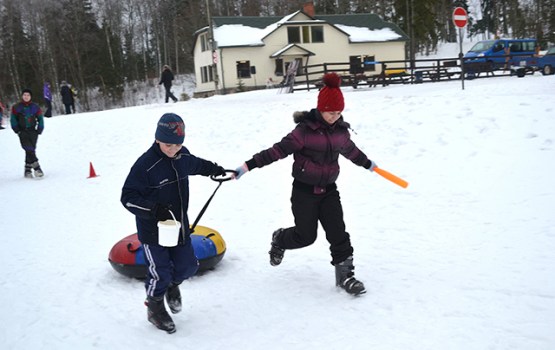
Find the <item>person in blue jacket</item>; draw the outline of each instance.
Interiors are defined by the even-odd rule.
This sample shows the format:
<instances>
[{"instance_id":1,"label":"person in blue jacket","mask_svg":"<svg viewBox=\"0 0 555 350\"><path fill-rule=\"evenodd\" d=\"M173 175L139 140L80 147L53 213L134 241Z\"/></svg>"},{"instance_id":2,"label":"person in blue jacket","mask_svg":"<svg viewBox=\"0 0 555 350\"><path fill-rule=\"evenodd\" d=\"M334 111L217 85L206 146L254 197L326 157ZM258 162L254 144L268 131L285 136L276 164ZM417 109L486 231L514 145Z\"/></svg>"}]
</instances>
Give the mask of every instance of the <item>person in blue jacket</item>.
<instances>
[{"instance_id":1,"label":"person in blue jacket","mask_svg":"<svg viewBox=\"0 0 555 350\"><path fill-rule=\"evenodd\" d=\"M48 118L52 117L52 100L51 87L49 82L48 81L44 83L43 88L43 96L46 107L46 110L43 116Z\"/></svg>"},{"instance_id":2,"label":"person in blue jacket","mask_svg":"<svg viewBox=\"0 0 555 350\"><path fill-rule=\"evenodd\" d=\"M195 156L183 145L185 134L185 126L181 117L172 113L166 113L158 120L154 143L133 165L122 189L121 201L125 208L135 215L139 241L143 246L148 269L147 278L145 282L146 293L147 319L159 329L172 333L176 331L176 326L164 306L164 295L172 313L181 312L181 297L178 285L184 280L194 275L198 268L198 261L195 256L190 237L190 227L187 213L189 198L189 175L218 176L227 173L222 166ZM165 247L158 244L158 222L173 219L170 210L181 224L180 235L177 247Z\"/></svg>"}]
</instances>

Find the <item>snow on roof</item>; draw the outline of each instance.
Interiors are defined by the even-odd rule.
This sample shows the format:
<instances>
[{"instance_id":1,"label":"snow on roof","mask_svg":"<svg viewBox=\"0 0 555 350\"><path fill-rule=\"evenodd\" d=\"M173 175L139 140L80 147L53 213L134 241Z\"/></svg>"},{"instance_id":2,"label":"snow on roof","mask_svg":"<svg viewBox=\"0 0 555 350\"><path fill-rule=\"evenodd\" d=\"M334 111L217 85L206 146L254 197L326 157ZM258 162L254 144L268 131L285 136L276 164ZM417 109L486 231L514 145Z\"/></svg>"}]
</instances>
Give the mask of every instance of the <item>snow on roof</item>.
<instances>
[{"instance_id":1,"label":"snow on roof","mask_svg":"<svg viewBox=\"0 0 555 350\"><path fill-rule=\"evenodd\" d=\"M384 28L376 30L371 30L368 28L357 27L342 25L337 24L336 27L349 34L351 42L361 42L384 41L394 40L402 37L396 33L390 28Z\"/></svg>"},{"instance_id":2,"label":"snow on roof","mask_svg":"<svg viewBox=\"0 0 555 350\"><path fill-rule=\"evenodd\" d=\"M263 45L262 39L267 28L273 26L277 26L274 24L266 28L262 29L240 25L224 25L214 29L214 35L219 47L230 46L250 46Z\"/></svg>"},{"instance_id":3,"label":"snow on roof","mask_svg":"<svg viewBox=\"0 0 555 350\"><path fill-rule=\"evenodd\" d=\"M270 25L263 29L247 26L240 24L227 24L214 28L214 35L219 47L240 46L258 46L263 45L262 39L277 28L280 25L287 22L294 14L283 17L280 21ZM335 26L349 35L351 42L369 42L394 40L402 37L389 28L384 28L377 30L371 30L365 27L356 27L336 24Z\"/></svg>"},{"instance_id":4,"label":"snow on roof","mask_svg":"<svg viewBox=\"0 0 555 350\"><path fill-rule=\"evenodd\" d=\"M219 47L228 46L254 46L263 45L262 39L267 35L273 31L280 25L286 22L300 11L295 12L295 13L285 16L278 21L262 29L248 26L233 24L222 25L214 29L214 35Z\"/></svg>"}]
</instances>

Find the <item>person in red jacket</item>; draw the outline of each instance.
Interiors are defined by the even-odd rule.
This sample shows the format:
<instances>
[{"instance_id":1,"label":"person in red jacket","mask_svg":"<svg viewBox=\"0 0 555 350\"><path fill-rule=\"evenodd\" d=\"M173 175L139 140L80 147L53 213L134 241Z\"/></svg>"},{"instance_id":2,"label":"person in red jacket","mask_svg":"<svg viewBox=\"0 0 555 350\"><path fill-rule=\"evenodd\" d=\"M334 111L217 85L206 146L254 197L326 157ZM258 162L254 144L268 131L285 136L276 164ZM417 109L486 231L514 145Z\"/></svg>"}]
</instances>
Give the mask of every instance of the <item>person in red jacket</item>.
<instances>
[{"instance_id":1,"label":"person in red jacket","mask_svg":"<svg viewBox=\"0 0 555 350\"><path fill-rule=\"evenodd\" d=\"M315 242L317 235L318 222L320 222L326 233L336 274L336 284L350 294L359 295L366 291L363 283L354 277L353 252L349 233L346 232L341 202L336 183L339 173L338 155L342 155L356 164L372 171L376 166L355 144L350 138L349 125L343 119L344 99L340 87L341 79L336 73L328 73L323 78L324 86L319 93L317 107L309 111L294 113L295 129L271 147L256 154L249 160L236 169L236 180L251 169L264 167L293 153L294 161L292 168L293 184L291 200L295 226L277 229L273 234L269 253L271 266L276 266L281 263L286 249L296 249L308 246Z\"/></svg>"}]
</instances>

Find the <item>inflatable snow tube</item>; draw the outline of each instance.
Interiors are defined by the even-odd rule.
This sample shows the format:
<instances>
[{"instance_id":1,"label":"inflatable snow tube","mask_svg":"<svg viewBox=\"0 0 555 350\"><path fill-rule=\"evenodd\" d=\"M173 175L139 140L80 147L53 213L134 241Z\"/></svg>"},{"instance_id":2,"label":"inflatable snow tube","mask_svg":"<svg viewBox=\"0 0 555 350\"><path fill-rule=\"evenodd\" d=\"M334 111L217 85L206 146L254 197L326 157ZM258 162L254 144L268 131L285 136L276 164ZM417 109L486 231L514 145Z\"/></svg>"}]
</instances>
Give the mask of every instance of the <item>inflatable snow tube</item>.
<instances>
[{"instance_id":1,"label":"inflatable snow tube","mask_svg":"<svg viewBox=\"0 0 555 350\"><path fill-rule=\"evenodd\" d=\"M123 238L112 247L108 259L113 268L118 272L126 276L139 279L146 279L147 269L143 247L135 233ZM226 250L226 245L221 235L216 231L210 228L202 226L196 226L195 231L191 236L192 245L196 256L199 261L199 268L197 273L212 269L222 260Z\"/></svg>"}]
</instances>

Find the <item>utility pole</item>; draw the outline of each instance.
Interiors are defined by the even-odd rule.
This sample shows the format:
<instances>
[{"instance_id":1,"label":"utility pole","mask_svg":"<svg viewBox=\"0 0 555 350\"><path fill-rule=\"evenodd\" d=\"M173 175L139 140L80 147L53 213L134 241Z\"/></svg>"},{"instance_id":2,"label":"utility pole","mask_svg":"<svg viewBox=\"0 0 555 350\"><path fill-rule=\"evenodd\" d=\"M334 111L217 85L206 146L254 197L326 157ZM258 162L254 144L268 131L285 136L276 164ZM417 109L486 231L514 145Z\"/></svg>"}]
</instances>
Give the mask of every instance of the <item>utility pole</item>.
<instances>
[{"instance_id":1,"label":"utility pole","mask_svg":"<svg viewBox=\"0 0 555 350\"><path fill-rule=\"evenodd\" d=\"M415 49L415 42L413 26L414 21L414 17L413 0L405 0L406 10L406 15L407 33L410 39L409 43L408 52L409 50L410 69L412 70L414 69Z\"/></svg>"},{"instance_id":2,"label":"utility pole","mask_svg":"<svg viewBox=\"0 0 555 350\"><path fill-rule=\"evenodd\" d=\"M212 55L211 60L212 58L212 71L214 80L215 88L215 94L219 94L219 81L217 65L218 60L217 43L214 39L213 25L210 13L210 9L209 0L206 0L206 9L208 22L209 26L208 37Z\"/></svg>"}]
</instances>

